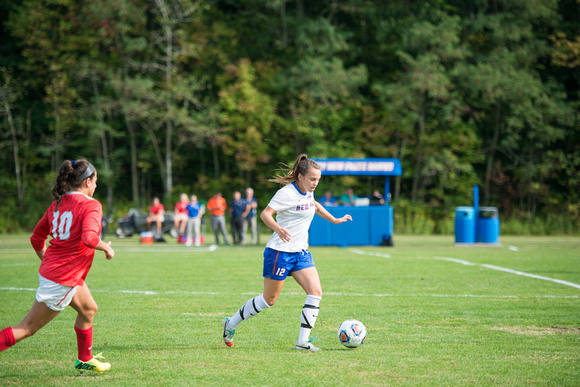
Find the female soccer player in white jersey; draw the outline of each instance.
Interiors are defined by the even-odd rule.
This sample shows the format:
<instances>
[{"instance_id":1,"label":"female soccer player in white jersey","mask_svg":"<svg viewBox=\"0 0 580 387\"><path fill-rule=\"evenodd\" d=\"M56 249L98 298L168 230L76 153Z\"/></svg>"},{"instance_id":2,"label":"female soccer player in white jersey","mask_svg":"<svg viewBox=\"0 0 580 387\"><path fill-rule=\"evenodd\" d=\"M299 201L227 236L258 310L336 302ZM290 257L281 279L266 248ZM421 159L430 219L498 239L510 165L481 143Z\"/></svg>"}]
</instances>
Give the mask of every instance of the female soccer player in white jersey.
<instances>
[{"instance_id":1,"label":"female soccer player in white jersey","mask_svg":"<svg viewBox=\"0 0 580 387\"><path fill-rule=\"evenodd\" d=\"M315 200L314 191L320 181L321 175L320 167L315 161L308 158L305 153L298 157L290 171L285 176L278 176L271 180L286 185L276 193L260 216L264 223L275 232L268 242L264 254L263 276L264 280L264 290L262 294L249 300L232 316L223 320L223 338L226 345L232 346L234 333L239 323L255 315L264 309L273 305L281 292L286 276L291 275L307 294L301 317L301 324L296 349L314 352L320 350L309 342L311 330L317 318L322 292L319 276L308 248L308 230L315 213L336 225L353 219L349 214L337 219ZM272 217L277 213L276 220Z\"/></svg>"},{"instance_id":2,"label":"female soccer player in white jersey","mask_svg":"<svg viewBox=\"0 0 580 387\"><path fill-rule=\"evenodd\" d=\"M74 368L81 372L88 371L104 372L110 368L110 364L100 361L92 356L93 320L98 308L85 282L86 277L92 264L95 250L104 251L106 259L114 258L115 253L109 244L100 239L102 215L102 205L92 197L97 186L97 173L95 167L85 159L65 161L60 168L52 193L55 200L38 223L30 239L33 248L41 261L39 272L39 285L36 295L36 299L27 315L19 324L3 329L0 333L0 351L7 349L23 339L33 335L52 320L69 304L78 312L74 326L77 339L78 358ZM48 247L44 244L49 234L53 236Z\"/></svg>"}]
</instances>

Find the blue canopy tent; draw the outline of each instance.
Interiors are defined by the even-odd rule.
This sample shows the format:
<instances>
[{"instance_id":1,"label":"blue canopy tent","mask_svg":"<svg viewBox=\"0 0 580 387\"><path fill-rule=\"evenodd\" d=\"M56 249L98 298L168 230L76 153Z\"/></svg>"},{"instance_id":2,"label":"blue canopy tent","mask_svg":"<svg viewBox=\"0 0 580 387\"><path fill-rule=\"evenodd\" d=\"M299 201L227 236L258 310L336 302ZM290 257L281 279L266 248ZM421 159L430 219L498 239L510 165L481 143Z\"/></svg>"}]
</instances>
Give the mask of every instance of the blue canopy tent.
<instances>
[{"instance_id":1,"label":"blue canopy tent","mask_svg":"<svg viewBox=\"0 0 580 387\"><path fill-rule=\"evenodd\" d=\"M392 158L376 158L354 159L333 158L329 159L314 159L320 165L322 175L349 175L366 176L373 175L385 176L384 193L386 204L381 206L342 207L327 207L328 211L336 217L341 217L348 213L353 217L353 221L339 225L335 225L319 217L315 217L310 228L309 237L309 244L315 246L336 245L340 246L357 245L380 245L388 241L392 244L393 226L393 209L389 202L390 194L390 176L402 176L401 160Z\"/></svg>"}]
</instances>

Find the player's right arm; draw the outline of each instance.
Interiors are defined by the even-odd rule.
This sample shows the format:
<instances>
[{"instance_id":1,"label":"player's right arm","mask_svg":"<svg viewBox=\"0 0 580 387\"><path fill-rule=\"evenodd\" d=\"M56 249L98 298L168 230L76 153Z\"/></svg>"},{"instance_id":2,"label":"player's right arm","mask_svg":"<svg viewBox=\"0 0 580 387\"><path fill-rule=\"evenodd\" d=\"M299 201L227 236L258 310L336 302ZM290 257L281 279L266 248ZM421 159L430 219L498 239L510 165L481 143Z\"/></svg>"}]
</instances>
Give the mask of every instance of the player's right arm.
<instances>
[{"instance_id":1,"label":"player's right arm","mask_svg":"<svg viewBox=\"0 0 580 387\"><path fill-rule=\"evenodd\" d=\"M282 227L274 220L273 216L277 211L268 206L261 212L260 217L265 224L271 229L278 234L278 235L283 242L288 242L292 239L288 229Z\"/></svg>"},{"instance_id":2,"label":"player's right arm","mask_svg":"<svg viewBox=\"0 0 580 387\"><path fill-rule=\"evenodd\" d=\"M37 255L40 259L42 261L47 248L45 241L48 236L50 232L50 225L47 214L48 214L48 210L45 214L37 224L30 239L32 247Z\"/></svg>"}]
</instances>

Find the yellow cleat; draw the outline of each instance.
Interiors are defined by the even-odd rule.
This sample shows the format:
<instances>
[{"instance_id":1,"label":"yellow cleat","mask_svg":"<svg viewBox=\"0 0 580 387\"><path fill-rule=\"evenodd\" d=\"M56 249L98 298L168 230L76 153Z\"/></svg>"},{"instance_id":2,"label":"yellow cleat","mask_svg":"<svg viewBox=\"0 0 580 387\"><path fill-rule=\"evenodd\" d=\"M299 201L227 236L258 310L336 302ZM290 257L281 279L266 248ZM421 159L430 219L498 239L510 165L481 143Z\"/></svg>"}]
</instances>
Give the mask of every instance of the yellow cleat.
<instances>
[{"instance_id":1,"label":"yellow cleat","mask_svg":"<svg viewBox=\"0 0 580 387\"><path fill-rule=\"evenodd\" d=\"M77 359L75 365L75 369L82 373L82 372L87 371L93 371L101 373L110 369L111 365L107 362L102 362L97 359L103 359L100 353L87 362L83 362Z\"/></svg>"}]
</instances>

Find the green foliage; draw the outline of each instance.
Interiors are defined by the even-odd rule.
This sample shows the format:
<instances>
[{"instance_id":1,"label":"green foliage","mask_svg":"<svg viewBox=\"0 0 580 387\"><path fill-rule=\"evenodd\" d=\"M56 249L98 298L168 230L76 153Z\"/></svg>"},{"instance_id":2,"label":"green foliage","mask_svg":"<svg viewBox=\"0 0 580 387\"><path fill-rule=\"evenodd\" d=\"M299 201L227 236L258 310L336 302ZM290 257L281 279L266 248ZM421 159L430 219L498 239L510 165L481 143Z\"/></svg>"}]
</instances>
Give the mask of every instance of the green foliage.
<instances>
[{"instance_id":1,"label":"green foliage","mask_svg":"<svg viewBox=\"0 0 580 387\"><path fill-rule=\"evenodd\" d=\"M243 170L253 170L258 162L265 163L270 160L267 139L271 132L271 127L275 118L275 104L273 100L259 91L255 86L255 70L248 60L241 60L238 66L231 66L225 70L229 81L224 84L219 94L219 102L222 108L220 123L223 129L220 135L226 155L234 157L239 167Z\"/></svg>"},{"instance_id":2,"label":"green foliage","mask_svg":"<svg viewBox=\"0 0 580 387\"><path fill-rule=\"evenodd\" d=\"M394 204L401 200L400 228L411 233L450 233L449 214L457 203L468 202L473 184L481 185L482 204L496 205L515 233L537 232L546 224L545 232L574 233L578 228L574 207L579 201L578 182L580 159L578 28L579 11L576 0L461 1L449 0L371 2L355 0L350 2L162 0L26 0L19 2L0 1L0 67L4 76L0 114L0 166L3 221L30 230L50 199L43 199L38 209L27 202L48 193L52 184L39 184L66 159L86 156L98 167L101 185L97 194L108 212L129 204L144 206L154 194L173 201L178 191L185 189L207 195L219 187L228 198L234 190L252 186L265 203L275 189L267 181L279 162L291 163L302 151L313 157L397 157L402 161L403 175L392 183ZM364 190L364 182L354 179L349 184ZM335 191L343 190L342 180L335 179Z\"/></svg>"}]
</instances>

